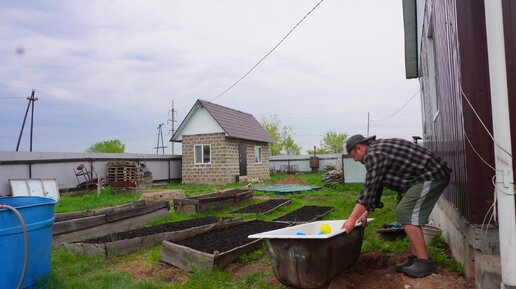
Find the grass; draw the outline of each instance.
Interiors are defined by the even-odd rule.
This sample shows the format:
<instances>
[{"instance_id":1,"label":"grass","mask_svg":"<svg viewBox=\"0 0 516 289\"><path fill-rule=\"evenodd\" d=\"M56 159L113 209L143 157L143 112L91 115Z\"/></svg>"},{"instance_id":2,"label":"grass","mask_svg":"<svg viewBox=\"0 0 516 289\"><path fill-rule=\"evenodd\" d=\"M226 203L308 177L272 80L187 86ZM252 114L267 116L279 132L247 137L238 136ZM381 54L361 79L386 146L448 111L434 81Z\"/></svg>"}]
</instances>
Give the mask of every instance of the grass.
<instances>
[{"instance_id":1,"label":"grass","mask_svg":"<svg viewBox=\"0 0 516 289\"><path fill-rule=\"evenodd\" d=\"M167 289L184 288L270 288L265 280L271 277L273 273L250 273L239 277L223 270L216 270L209 272L198 270L192 273L182 273L187 277L185 282L165 282L159 279L147 278L136 278L123 268L129 264L137 264L143 268L154 268L158 266L161 246L154 247L123 256L106 258L85 256L54 247L52 254L52 270L47 282L50 289L92 288L115 288L144 289L163 288ZM229 212L248 205L261 202L260 197L281 198L291 198L291 204L280 208L273 212L265 215L235 215L247 219L258 219L268 221L306 205L332 206L334 209L325 219L345 219L351 211L361 190L362 185L350 185L334 184L316 191L283 195L278 196L273 193L256 191L254 199L243 204L218 210L192 214L171 213L169 217L149 224L153 225L165 222L208 216L229 217ZM375 210L369 217L375 218L366 228L362 251L379 250L390 254L394 257L400 252L409 248L408 240L386 241L379 239L376 229L385 223L395 222L394 210L396 203L396 193L386 189L383 195L384 208ZM108 188L103 190L98 198L95 192L80 196L63 196L56 206L56 212L68 212L117 205L134 201L139 198L139 194L128 194L124 192L115 192ZM431 257L438 265L463 274L463 270L459 264L447 254L446 243L436 238L429 247ZM188 197L225 189L241 187L238 183L216 186L183 184L175 182L153 189L182 189ZM271 264L263 249L240 256L237 262L243 265L258 261L265 266ZM295 176L304 179L311 185L322 186L322 175L323 174L304 174ZM277 174L271 176L270 183L292 175Z\"/></svg>"}]
</instances>

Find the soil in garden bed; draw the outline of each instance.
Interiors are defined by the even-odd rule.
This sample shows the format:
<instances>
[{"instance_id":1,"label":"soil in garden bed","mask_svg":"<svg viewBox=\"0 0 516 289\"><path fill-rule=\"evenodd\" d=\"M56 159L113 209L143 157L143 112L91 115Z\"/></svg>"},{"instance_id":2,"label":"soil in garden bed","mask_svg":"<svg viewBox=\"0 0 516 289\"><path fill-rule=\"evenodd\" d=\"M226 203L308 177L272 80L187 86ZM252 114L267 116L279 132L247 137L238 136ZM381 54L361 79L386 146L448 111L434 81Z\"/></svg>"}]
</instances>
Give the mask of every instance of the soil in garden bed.
<instances>
[{"instance_id":1,"label":"soil in garden bed","mask_svg":"<svg viewBox=\"0 0 516 289\"><path fill-rule=\"evenodd\" d=\"M217 223L220 220L216 217L202 217L204 218L191 219L182 221L165 223L163 224L138 229L111 234L100 237L82 241L82 243L98 243L96 244L106 243L143 236L155 234L160 233L178 231L200 226Z\"/></svg>"},{"instance_id":2,"label":"soil in garden bed","mask_svg":"<svg viewBox=\"0 0 516 289\"><path fill-rule=\"evenodd\" d=\"M291 200L289 199L272 199L267 201L256 204L239 209L231 212L233 214L251 214L256 213L258 214L271 211L272 210L289 201Z\"/></svg>"},{"instance_id":3,"label":"soil in garden bed","mask_svg":"<svg viewBox=\"0 0 516 289\"><path fill-rule=\"evenodd\" d=\"M205 195L195 196L189 198L192 199L205 199L214 198L227 197L231 197L244 192L249 191L248 189L233 189L231 190L217 192Z\"/></svg>"},{"instance_id":4,"label":"soil in garden bed","mask_svg":"<svg viewBox=\"0 0 516 289\"><path fill-rule=\"evenodd\" d=\"M306 222L311 221L318 217L327 213L333 209L333 207L325 206L304 206L292 212L277 218L273 221L292 222Z\"/></svg>"},{"instance_id":5,"label":"soil in garden bed","mask_svg":"<svg viewBox=\"0 0 516 289\"><path fill-rule=\"evenodd\" d=\"M251 242L256 241L256 239L249 239L248 236L254 234L287 227L289 225L285 223L268 222L257 220L252 220L239 225L225 229L204 233L194 237L174 243L200 251L211 254L215 251L224 252Z\"/></svg>"}]
</instances>

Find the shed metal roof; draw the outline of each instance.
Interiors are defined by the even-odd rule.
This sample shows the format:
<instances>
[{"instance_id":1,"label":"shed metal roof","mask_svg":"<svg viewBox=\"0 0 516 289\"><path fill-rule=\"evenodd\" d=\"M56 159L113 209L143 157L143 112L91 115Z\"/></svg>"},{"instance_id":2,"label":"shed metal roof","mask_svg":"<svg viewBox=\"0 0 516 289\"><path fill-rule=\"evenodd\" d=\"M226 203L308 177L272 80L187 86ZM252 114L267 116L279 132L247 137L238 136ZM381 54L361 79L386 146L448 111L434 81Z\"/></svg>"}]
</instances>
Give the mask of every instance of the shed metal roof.
<instances>
[{"instance_id":1,"label":"shed metal roof","mask_svg":"<svg viewBox=\"0 0 516 289\"><path fill-rule=\"evenodd\" d=\"M196 112L198 107L202 105L206 110L221 127L224 131L227 137L248 140L270 143L274 142L271 136L251 114L226 107L203 100L197 100L197 101L192 108L173 136L171 140L177 140L183 129L187 124L192 115Z\"/></svg>"}]
</instances>

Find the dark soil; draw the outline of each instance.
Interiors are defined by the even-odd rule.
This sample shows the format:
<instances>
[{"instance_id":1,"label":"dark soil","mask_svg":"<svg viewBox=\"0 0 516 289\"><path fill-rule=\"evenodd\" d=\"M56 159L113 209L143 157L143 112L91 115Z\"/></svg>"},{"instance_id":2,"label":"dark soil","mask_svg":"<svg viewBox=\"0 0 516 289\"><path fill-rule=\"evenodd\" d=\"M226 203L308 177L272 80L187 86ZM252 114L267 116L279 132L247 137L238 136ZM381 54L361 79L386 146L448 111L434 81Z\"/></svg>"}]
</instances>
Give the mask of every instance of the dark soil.
<instances>
[{"instance_id":1,"label":"dark soil","mask_svg":"<svg viewBox=\"0 0 516 289\"><path fill-rule=\"evenodd\" d=\"M207 253L212 254L216 251L222 253L254 241L257 239L249 239L248 236L254 234L287 227L289 225L285 223L268 222L257 220L253 220L230 228L213 231L201 234L191 238L174 243Z\"/></svg>"},{"instance_id":2,"label":"dark soil","mask_svg":"<svg viewBox=\"0 0 516 289\"><path fill-rule=\"evenodd\" d=\"M178 231L209 224L217 223L220 220L216 217L205 217L201 218L187 220L175 222L171 222L149 227L142 228L123 232L115 233L92 239L87 240L81 242L86 243L106 243L143 236L167 232Z\"/></svg>"},{"instance_id":3,"label":"dark soil","mask_svg":"<svg viewBox=\"0 0 516 289\"><path fill-rule=\"evenodd\" d=\"M320 218L333 210L333 207L325 206L304 206L292 212L277 218L273 221L290 222L307 222L316 220Z\"/></svg>"},{"instance_id":4,"label":"dark soil","mask_svg":"<svg viewBox=\"0 0 516 289\"><path fill-rule=\"evenodd\" d=\"M233 214L251 214L256 213L258 214L267 213L276 209L283 205L285 205L291 200L289 199L272 199L267 201L256 204L242 208L238 210L231 212Z\"/></svg>"},{"instance_id":5,"label":"dark soil","mask_svg":"<svg viewBox=\"0 0 516 289\"><path fill-rule=\"evenodd\" d=\"M240 193L242 193L250 190L246 189L231 189L233 190L229 190L220 192L216 192L211 194L197 196L189 197L192 199L204 199L217 198L226 197L230 198Z\"/></svg>"}]
</instances>

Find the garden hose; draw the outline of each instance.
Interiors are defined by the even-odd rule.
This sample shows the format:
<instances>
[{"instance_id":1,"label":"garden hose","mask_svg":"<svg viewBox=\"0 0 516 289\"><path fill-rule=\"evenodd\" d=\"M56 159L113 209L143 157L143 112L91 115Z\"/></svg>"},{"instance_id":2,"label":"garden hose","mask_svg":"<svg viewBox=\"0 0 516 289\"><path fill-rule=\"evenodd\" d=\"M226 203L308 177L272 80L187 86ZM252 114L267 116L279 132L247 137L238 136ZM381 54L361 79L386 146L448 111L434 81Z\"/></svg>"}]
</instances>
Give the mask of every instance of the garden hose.
<instances>
[{"instance_id":1,"label":"garden hose","mask_svg":"<svg viewBox=\"0 0 516 289\"><path fill-rule=\"evenodd\" d=\"M17 289L23 288L22 287L23 281L24 281L27 270L28 265L29 251L28 235L25 222L18 210L13 207L8 205L4 205L0 204L0 209L5 208L11 210L18 218L21 224L24 235L25 248L25 252L23 268L21 276L18 284L16 288Z\"/></svg>"}]
</instances>

